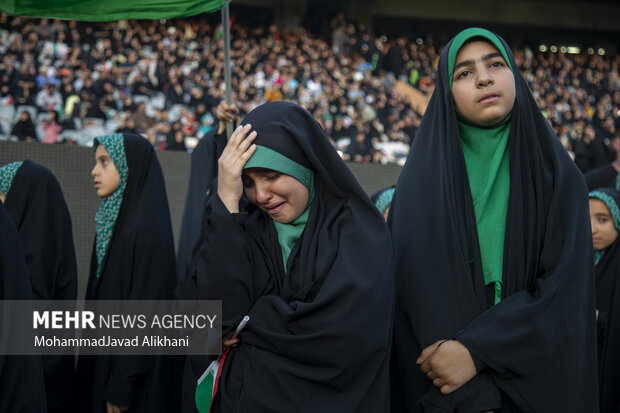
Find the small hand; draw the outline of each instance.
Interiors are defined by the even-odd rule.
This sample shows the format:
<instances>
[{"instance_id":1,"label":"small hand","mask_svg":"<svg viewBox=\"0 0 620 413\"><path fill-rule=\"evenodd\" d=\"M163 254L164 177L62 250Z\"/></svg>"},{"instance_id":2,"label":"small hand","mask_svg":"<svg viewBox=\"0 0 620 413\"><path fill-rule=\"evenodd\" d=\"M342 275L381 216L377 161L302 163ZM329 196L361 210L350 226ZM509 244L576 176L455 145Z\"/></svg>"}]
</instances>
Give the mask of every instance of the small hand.
<instances>
[{"instance_id":1,"label":"small hand","mask_svg":"<svg viewBox=\"0 0 620 413\"><path fill-rule=\"evenodd\" d=\"M238 337L233 337L233 333L229 331L222 339L222 351L226 350L229 347L236 347L238 346L240 342L240 338Z\"/></svg>"},{"instance_id":2,"label":"small hand","mask_svg":"<svg viewBox=\"0 0 620 413\"><path fill-rule=\"evenodd\" d=\"M416 364L420 365L424 363L429 357L433 355L440 345L443 344L443 343L448 340L440 340L425 348L421 353L419 357L416 361Z\"/></svg>"},{"instance_id":3,"label":"small hand","mask_svg":"<svg viewBox=\"0 0 620 413\"><path fill-rule=\"evenodd\" d=\"M216 116L220 121L218 130L218 134L220 134L225 130L227 122L234 122L235 118L238 113L238 109L233 105L228 105L223 99L218 105L216 109Z\"/></svg>"},{"instance_id":4,"label":"small hand","mask_svg":"<svg viewBox=\"0 0 620 413\"><path fill-rule=\"evenodd\" d=\"M235 347L239 345L240 339L238 338L232 338L228 339L224 338L222 340L222 345L225 347Z\"/></svg>"},{"instance_id":5,"label":"small hand","mask_svg":"<svg viewBox=\"0 0 620 413\"><path fill-rule=\"evenodd\" d=\"M121 413L126 411L130 408L126 407L121 407L114 404L108 401L106 401L106 403L107 413Z\"/></svg>"},{"instance_id":6,"label":"small hand","mask_svg":"<svg viewBox=\"0 0 620 413\"><path fill-rule=\"evenodd\" d=\"M461 387L474 377L477 373L475 365L468 349L457 340L446 340L435 343L424 349L417 363L421 365L421 369L433 383L436 387L440 388L441 394L450 394Z\"/></svg>"},{"instance_id":7,"label":"small hand","mask_svg":"<svg viewBox=\"0 0 620 413\"><path fill-rule=\"evenodd\" d=\"M243 193L243 186L241 176L243 168L246 163L256 150L256 145L251 145L258 134L254 131L247 135L251 129L251 125L246 125L237 127L231 136L223 152L218 161L218 187L217 192L220 198L230 213L235 213L239 212L239 201Z\"/></svg>"}]
</instances>

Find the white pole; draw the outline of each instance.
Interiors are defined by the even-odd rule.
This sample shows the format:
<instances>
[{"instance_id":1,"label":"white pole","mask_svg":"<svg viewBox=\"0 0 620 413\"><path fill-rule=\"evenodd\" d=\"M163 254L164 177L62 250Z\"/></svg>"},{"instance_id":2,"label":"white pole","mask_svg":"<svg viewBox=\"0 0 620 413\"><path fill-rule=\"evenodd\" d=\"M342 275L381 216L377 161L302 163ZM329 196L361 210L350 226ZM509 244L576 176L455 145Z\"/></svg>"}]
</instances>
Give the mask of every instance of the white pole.
<instances>
[{"instance_id":1,"label":"white pole","mask_svg":"<svg viewBox=\"0 0 620 413\"><path fill-rule=\"evenodd\" d=\"M230 47L230 29L229 6L228 1L225 6L221 9L224 45L224 64L225 86L226 86L225 93L225 97L227 105L232 105L231 82L231 70ZM232 122L227 122L226 133L229 139L233 130L233 126Z\"/></svg>"}]
</instances>

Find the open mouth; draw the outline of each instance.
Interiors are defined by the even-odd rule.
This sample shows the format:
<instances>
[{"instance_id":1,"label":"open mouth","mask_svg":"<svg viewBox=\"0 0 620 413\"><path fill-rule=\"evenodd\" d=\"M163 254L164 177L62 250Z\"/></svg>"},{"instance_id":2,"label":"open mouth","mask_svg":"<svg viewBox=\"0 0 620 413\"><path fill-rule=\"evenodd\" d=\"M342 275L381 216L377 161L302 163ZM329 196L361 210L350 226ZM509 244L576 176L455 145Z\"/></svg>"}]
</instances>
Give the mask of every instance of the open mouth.
<instances>
[{"instance_id":1,"label":"open mouth","mask_svg":"<svg viewBox=\"0 0 620 413\"><path fill-rule=\"evenodd\" d=\"M272 215L277 213L281 211L284 206L285 202L282 202L277 204L266 206L264 207L267 213L272 214Z\"/></svg>"}]
</instances>

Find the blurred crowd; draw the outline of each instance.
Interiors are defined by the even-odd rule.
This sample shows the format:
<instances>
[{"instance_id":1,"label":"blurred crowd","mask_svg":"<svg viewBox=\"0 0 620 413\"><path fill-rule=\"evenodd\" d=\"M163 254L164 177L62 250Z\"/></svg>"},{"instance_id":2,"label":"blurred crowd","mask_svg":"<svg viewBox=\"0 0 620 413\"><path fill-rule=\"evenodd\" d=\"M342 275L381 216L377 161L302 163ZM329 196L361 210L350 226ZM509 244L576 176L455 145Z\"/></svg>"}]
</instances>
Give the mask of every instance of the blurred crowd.
<instances>
[{"instance_id":1,"label":"blurred crowd","mask_svg":"<svg viewBox=\"0 0 620 413\"><path fill-rule=\"evenodd\" d=\"M90 145L94 136L121 131L142 133L159 150L190 150L214 126L216 105L225 97L222 28L212 16L162 21L124 21L101 23L22 18L1 14L0 24L0 138ZM283 32L274 26L253 26L232 23L231 30L232 97L242 116L263 102L284 99L294 101L309 110L326 131L344 159L359 162L404 163L425 108L411 96L427 99L433 92L437 61L443 45L424 38L388 37L371 33L365 26L351 24L340 15L327 22L322 33L311 33L304 29ZM534 47L513 45L515 58L549 123L581 169L586 171L616 158L608 143L620 130L620 86L618 49L603 54L590 50L575 54L543 52Z\"/></svg>"}]
</instances>

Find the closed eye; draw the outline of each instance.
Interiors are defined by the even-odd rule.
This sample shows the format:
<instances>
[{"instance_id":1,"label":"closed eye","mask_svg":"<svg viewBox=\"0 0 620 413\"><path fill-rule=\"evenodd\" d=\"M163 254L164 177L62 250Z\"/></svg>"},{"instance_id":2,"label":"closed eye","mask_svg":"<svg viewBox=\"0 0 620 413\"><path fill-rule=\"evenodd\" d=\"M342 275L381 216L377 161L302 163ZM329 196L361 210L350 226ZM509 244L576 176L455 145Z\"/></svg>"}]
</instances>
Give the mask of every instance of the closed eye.
<instances>
[{"instance_id":1,"label":"closed eye","mask_svg":"<svg viewBox=\"0 0 620 413\"><path fill-rule=\"evenodd\" d=\"M243 179L242 182L244 187L247 188L251 188L254 184L254 182L252 180L248 179Z\"/></svg>"}]
</instances>

